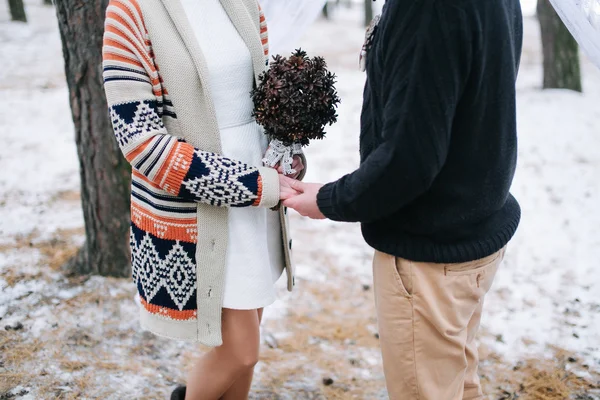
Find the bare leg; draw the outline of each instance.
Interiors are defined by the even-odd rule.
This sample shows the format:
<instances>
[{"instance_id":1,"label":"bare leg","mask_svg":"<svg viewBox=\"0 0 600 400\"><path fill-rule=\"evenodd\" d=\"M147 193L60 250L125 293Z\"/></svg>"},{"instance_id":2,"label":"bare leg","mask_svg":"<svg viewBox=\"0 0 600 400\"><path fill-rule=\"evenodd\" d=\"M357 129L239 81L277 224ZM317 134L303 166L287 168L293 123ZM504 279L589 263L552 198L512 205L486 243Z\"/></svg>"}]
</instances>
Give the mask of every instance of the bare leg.
<instances>
[{"instance_id":1,"label":"bare leg","mask_svg":"<svg viewBox=\"0 0 600 400\"><path fill-rule=\"evenodd\" d=\"M244 400L248 399L248 397L252 382L253 379L254 367L239 377L233 384L225 393L221 399L222 400ZM262 321L263 309L258 309L257 311L259 323Z\"/></svg>"},{"instance_id":2,"label":"bare leg","mask_svg":"<svg viewBox=\"0 0 600 400\"><path fill-rule=\"evenodd\" d=\"M241 310L223 309L222 326L223 345L213 349L200 358L188 377L187 385L186 400L218 400L231 387L236 380L252 371L258 360L260 340L258 310Z\"/></svg>"}]
</instances>

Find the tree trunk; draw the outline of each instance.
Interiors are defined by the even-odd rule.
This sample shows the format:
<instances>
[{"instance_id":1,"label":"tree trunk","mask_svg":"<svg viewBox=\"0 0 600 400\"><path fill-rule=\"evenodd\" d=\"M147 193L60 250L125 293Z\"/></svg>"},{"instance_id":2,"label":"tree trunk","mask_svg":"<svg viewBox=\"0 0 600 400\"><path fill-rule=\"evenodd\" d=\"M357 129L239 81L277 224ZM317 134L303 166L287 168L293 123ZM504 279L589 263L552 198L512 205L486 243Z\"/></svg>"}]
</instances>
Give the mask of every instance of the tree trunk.
<instances>
[{"instance_id":1,"label":"tree trunk","mask_svg":"<svg viewBox=\"0 0 600 400\"><path fill-rule=\"evenodd\" d=\"M329 5L327 1L323 7L322 13L325 19L329 19Z\"/></svg>"},{"instance_id":2,"label":"tree trunk","mask_svg":"<svg viewBox=\"0 0 600 400\"><path fill-rule=\"evenodd\" d=\"M129 221L130 167L120 152L112 129L103 87L101 53L104 16L108 0L83 1L79 0L57 0L55 5L63 47L63 52L73 120L75 127L77 149L80 163L81 193L86 235L86 242L76 257L67 266L74 272L80 274L96 274L112 276L128 276L130 271L129 232Z\"/></svg>"},{"instance_id":3,"label":"tree trunk","mask_svg":"<svg viewBox=\"0 0 600 400\"><path fill-rule=\"evenodd\" d=\"M16 21L27 22L26 12L25 11L23 0L8 0L9 7L12 21Z\"/></svg>"},{"instance_id":4,"label":"tree trunk","mask_svg":"<svg viewBox=\"0 0 600 400\"><path fill-rule=\"evenodd\" d=\"M369 25L373 19L373 7L372 0L364 0L365 20L365 26L369 26Z\"/></svg>"},{"instance_id":5,"label":"tree trunk","mask_svg":"<svg viewBox=\"0 0 600 400\"><path fill-rule=\"evenodd\" d=\"M578 48L577 43L563 23L548 0L538 0L537 5L537 10L541 31L543 54L543 68L544 72L543 83L543 88L560 88L569 89L580 92L582 91L580 64Z\"/></svg>"},{"instance_id":6,"label":"tree trunk","mask_svg":"<svg viewBox=\"0 0 600 400\"><path fill-rule=\"evenodd\" d=\"M43 0L43 4L48 5L53 5L53 0Z\"/></svg>"}]
</instances>

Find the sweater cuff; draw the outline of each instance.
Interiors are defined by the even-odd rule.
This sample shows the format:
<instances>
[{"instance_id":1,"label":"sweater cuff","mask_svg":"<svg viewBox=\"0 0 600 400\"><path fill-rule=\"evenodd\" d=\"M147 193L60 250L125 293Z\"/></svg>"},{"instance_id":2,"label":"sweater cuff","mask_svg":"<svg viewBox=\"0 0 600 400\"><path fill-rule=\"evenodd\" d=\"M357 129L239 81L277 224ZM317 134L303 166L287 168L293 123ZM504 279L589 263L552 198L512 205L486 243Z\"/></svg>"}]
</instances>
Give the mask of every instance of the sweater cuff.
<instances>
[{"instance_id":1,"label":"sweater cuff","mask_svg":"<svg viewBox=\"0 0 600 400\"><path fill-rule=\"evenodd\" d=\"M336 210L333 190L335 189L336 182L327 184L322 187L317 195L317 204L321 212L326 217L331 220L336 221L344 221L343 216Z\"/></svg>"},{"instance_id":2,"label":"sweater cuff","mask_svg":"<svg viewBox=\"0 0 600 400\"><path fill-rule=\"evenodd\" d=\"M280 189L278 172L275 169L266 167L259 167L258 169L260 174L262 186L262 191L259 206L262 207L273 208L279 204L280 196Z\"/></svg>"}]
</instances>

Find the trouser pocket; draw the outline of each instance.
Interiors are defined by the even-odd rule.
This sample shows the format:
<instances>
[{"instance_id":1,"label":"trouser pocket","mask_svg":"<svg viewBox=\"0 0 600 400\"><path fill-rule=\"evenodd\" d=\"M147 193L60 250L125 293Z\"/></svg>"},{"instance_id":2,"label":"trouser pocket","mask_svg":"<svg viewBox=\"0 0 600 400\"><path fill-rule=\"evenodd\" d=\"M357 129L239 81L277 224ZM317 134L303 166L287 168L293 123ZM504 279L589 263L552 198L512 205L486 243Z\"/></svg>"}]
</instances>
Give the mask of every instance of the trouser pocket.
<instances>
[{"instance_id":1,"label":"trouser pocket","mask_svg":"<svg viewBox=\"0 0 600 400\"><path fill-rule=\"evenodd\" d=\"M387 388L391 400L411 399L411 400L419 398L415 366L414 335L414 320L411 270L403 268L410 264L403 265L402 260L387 254L376 252L373 265L375 298L381 350Z\"/></svg>"},{"instance_id":2,"label":"trouser pocket","mask_svg":"<svg viewBox=\"0 0 600 400\"><path fill-rule=\"evenodd\" d=\"M497 270L504 256L505 248L487 257L481 259L463 263L447 264L444 265L444 275L449 279L453 278L462 280L471 287L476 288L479 296L486 294L490 289Z\"/></svg>"},{"instance_id":3,"label":"trouser pocket","mask_svg":"<svg viewBox=\"0 0 600 400\"><path fill-rule=\"evenodd\" d=\"M410 262L382 252L376 251L374 258L373 266L375 281L375 285L379 280L379 285L384 286L391 295L399 295L410 300L412 296L412 291L413 287L411 266Z\"/></svg>"}]
</instances>

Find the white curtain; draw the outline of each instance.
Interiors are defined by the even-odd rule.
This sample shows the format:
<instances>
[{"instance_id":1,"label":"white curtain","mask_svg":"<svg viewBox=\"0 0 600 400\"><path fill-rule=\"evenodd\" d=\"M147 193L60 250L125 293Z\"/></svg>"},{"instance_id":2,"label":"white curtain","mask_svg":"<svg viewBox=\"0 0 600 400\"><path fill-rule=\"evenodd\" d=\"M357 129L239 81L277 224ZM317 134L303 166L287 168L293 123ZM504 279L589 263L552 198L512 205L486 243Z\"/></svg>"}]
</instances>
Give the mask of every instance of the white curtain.
<instances>
[{"instance_id":1,"label":"white curtain","mask_svg":"<svg viewBox=\"0 0 600 400\"><path fill-rule=\"evenodd\" d=\"M594 64L600 68L600 0L549 0L564 23L581 47L583 51L590 59Z\"/></svg>"},{"instance_id":2,"label":"white curtain","mask_svg":"<svg viewBox=\"0 0 600 400\"><path fill-rule=\"evenodd\" d=\"M298 46L298 41L308 28L318 17L327 0L259 0L264 11L268 22L271 54L281 54L286 56ZM549 0L564 23L581 47L582 51L587 55L594 64L600 68L600 0Z\"/></svg>"},{"instance_id":3,"label":"white curtain","mask_svg":"<svg viewBox=\"0 0 600 400\"><path fill-rule=\"evenodd\" d=\"M324 6L327 0L259 0L266 16L269 32L269 39L270 55L280 54L287 57L298 46L298 41L308 28L318 17Z\"/></svg>"}]
</instances>

